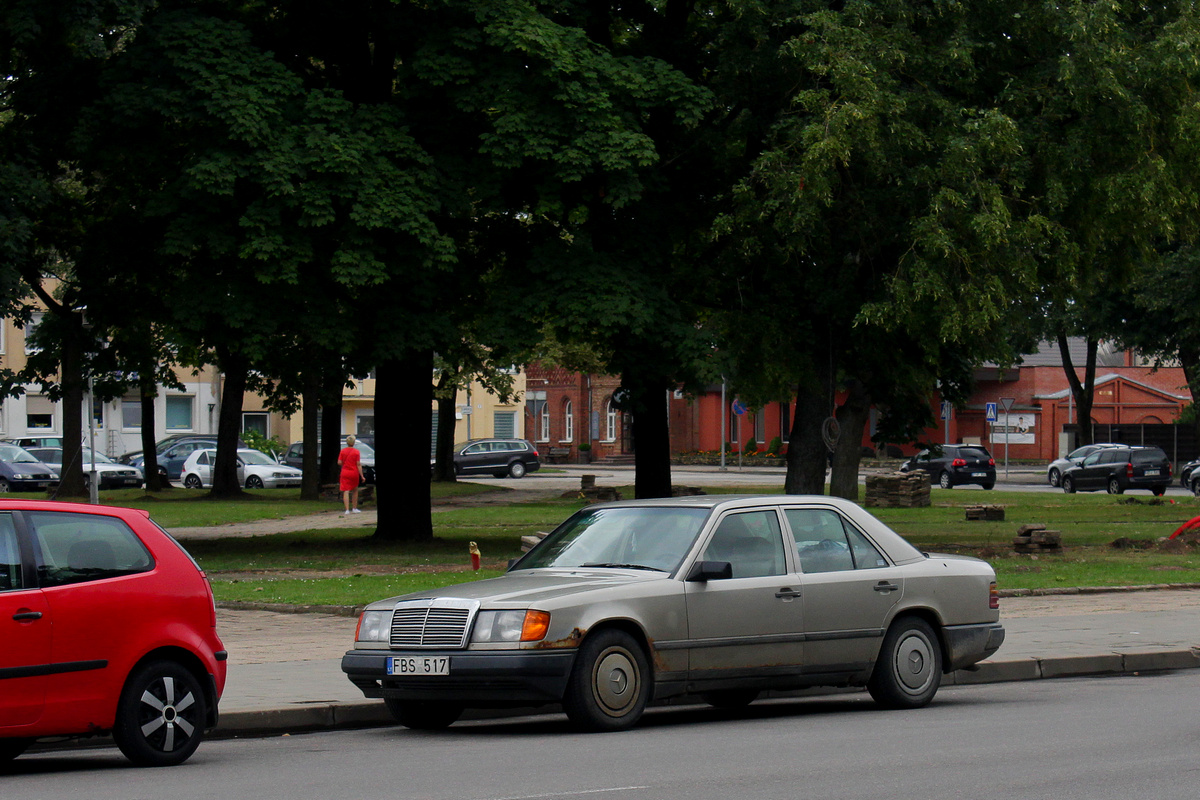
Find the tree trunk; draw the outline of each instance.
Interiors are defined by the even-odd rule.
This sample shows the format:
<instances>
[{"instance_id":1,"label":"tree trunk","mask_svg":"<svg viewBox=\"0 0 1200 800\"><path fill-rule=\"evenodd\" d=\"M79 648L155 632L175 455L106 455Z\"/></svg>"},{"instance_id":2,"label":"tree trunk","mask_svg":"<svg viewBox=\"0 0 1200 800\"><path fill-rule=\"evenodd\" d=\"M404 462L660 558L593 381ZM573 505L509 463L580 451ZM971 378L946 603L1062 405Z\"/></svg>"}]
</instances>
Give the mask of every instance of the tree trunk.
<instances>
[{"instance_id":1,"label":"tree trunk","mask_svg":"<svg viewBox=\"0 0 1200 800\"><path fill-rule=\"evenodd\" d=\"M337 484L339 470L337 458L341 448L341 426L342 422L341 381L339 380L336 392L328 395L329 402L322 407L319 456L320 462L320 481L322 485L330 483Z\"/></svg>"},{"instance_id":2,"label":"tree trunk","mask_svg":"<svg viewBox=\"0 0 1200 800\"><path fill-rule=\"evenodd\" d=\"M321 484L319 440L320 407L319 402L320 391L319 382L307 378L302 407L302 434L303 448L301 500L320 500Z\"/></svg>"},{"instance_id":3,"label":"tree trunk","mask_svg":"<svg viewBox=\"0 0 1200 800\"><path fill-rule=\"evenodd\" d=\"M869 418L871 399L862 381L852 378L847 384L848 394L846 401L838 408L835 415L839 425L839 436L834 452L830 480L830 495L840 497L857 502L859 495L859 468L861 460L863 431Z\"/></svg>"},{"instance_id":4,"label":"tree trunk","mask_svg":"<svg viewBox=\"0 0 1200 800\"><path fill-rule=\"evenodd\" d=\"M1079 432L1075 447L1094 443L1094 436L1092 418L1098 339L1090 335L1086 339L1087 350L1084 381L1080 382L1071 358L1066 333L1061 331L1056 335L1065 373L1075 402Z\"/></svg>"},{"instance_id":5,"label":"tree trunk","mask_svg":"<svg viewBox=\"0 0 1200 800\"><path fill-rule=\"evenodd\" d=\"M445 369L440 376L436 393L438 421L435 458L432 480L440 482L456 482L456 473L453 462L453 453L456 429L456 392L452 387L456 381L457 375Z\"/></svg>"},{"instance_id":6,"label":"tree trunk","mask_svg":"<svg viewBox=\"0 0 1200 800\"><path fill-rule=\"evenodd\" d=\"M376 369L376 451L393 454L389 461L392 472L385 480L390 484L387 492L378 494L378 526L373 537L388 541L431 541L433 537L428 462L422 443L431 441L432 431L431 413L433 360L432 351L416 351L401 359L385 360ZM416 446L404 446L401 442L416 443Z\"/></svg>"},{"instance_id":7,"label":"tree trunk","mask_svg":"<svg viewBox=\"0 0 1200 800\"><path fill-rule=\"evenodd\" d=\"M63 319L72 327L62 343L61 380L62 394L61 402L63 439L62 468L57 496L61 498L76 498L88 496L82 447L83 383L81 350L78 338L74 334L75 317L68 315Z\"/></svg>"},{"instance_id":8,"label":"tree trunk","mask_svg":"<svg viewBox=\"0 0 1200 800\"><path fill-rule=\"evenodd\" d=\"M787 456L787 473L785 479L785 494L824 494L825 477L828 460L828 450L822 435L822 428L830 410L830 378L826 369L819 366L808 380L801 380L798 384L795 412Z\"/></svg>"},{"instance_id":9,"label":"tree trunk","mask_svg":"<svg viewBox=\"0 0 1200 800\"><path fill-rule=\"evenodd\" d=\"M243 400L247 379L247 368L245 359L238 355L227 354L219 358L224 373L224 377L218 423L216 459L213 468L213 481L211 496L215 498L241 497L243 491L237 472L237 443L240 435Z\"/></svg>"},{"instance_id":10,"label":"tree trunk","mask_svg":"<svg viewBox=\"0 0 1200 800\"><path fill-rule=\"evenodd\" d=\"M633 415L633 435L635 462L635 498L640 499L671 497L672 493L669 432L669 421L665 382L641 380L635 384L623 382Z\"/></svg>"},{"instance_id":11,"label":"tree trunk","mask_svg":"<svg viewBox=\"0 0 1200 800\"><path fill-rule=\"evenodd\" d=\"M143 454L143 469L147 491L162 491L172 488L169 480L160 473L157 459L156 440L156 415L155 402L157 395L157 387L153 379L154 369L143 372L146 377L142 381L140 387L141 427L140 436Z\"/></svg>"}]
</instances>

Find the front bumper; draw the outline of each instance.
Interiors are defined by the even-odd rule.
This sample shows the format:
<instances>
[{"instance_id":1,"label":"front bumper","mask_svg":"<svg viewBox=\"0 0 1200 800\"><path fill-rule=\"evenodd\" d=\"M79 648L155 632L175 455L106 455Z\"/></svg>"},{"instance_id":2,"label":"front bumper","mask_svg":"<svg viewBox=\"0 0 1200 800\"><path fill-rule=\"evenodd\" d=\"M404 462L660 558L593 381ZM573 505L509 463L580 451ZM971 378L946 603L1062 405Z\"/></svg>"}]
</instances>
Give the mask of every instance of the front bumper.
<instances>
[{"instance_id":1,"label":"front bumper","mask_svg":"<svg viewBox=\"0 0 1200 800\"><path fill-rule=\"evenodd\" d=\"M475 651L453 650L409 652L377 650L351 650L342 657L342 671L369 698L455 702L466 706L499 708L543 705L561 701L577 653L575 649L537 651ZM387 674L387 658L401 656L450 656L450 674L445 676L393 676Z\"/></svg>"},{"instance_id":2,"label":"front bumper","mask_svg":"<svg viewBox=\"0 0 1200 800\"><path fill-rule=\"evenodd\" d=\"M950 626L943 628L947 653L945 672L969 667L989 657L997 651L1005 639L1005 630L999 622Z\"/></svg>"}]
</instances>

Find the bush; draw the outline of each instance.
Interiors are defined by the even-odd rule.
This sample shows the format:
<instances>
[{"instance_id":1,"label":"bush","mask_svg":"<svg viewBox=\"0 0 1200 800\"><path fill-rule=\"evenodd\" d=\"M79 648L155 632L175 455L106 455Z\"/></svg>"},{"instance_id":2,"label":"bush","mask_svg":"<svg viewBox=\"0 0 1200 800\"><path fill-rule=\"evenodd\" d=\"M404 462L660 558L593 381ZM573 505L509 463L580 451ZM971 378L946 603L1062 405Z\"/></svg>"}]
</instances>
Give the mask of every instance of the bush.
<instances>
[{"instance_id":1,"label":"bush","mask_svg":"<svg viewBox=\"0 0 1200 800\"><path fill-rule=\"evenodd\" d=\"M746 441L744 452L747 454L752 454L758 452L758 444L755 438L752 437Z\"/></svg>"},{"instance_id":2,"label":"bush","mask_svg":"<svg viewBox=\"0 0 1200 800\"><path fill-rule=\"evenodd\" d=\"M287 446L276 438L272 437L269 438L254 430L245 430L241 433L241 437L248 447L258 450L277 459L286 451Z\"/></svg>"},{"instance_id":3,"label":"bush","mask_svg":"<svg viewBox=\"0 0 1200 800\"><path fill-rule=\"evenodd\" d=\"M778 455L782 452L783 444L781 437L775 436L771 441L766 452L773 455Z\"/></svg>"}]
</instances>

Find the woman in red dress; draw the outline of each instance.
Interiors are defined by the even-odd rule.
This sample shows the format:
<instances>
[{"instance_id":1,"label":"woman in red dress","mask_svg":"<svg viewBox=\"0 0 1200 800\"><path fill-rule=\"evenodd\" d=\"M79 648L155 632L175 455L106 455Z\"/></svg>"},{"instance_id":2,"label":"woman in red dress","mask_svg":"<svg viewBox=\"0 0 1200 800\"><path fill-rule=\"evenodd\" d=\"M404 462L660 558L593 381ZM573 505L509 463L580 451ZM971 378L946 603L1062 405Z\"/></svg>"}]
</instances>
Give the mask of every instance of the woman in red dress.
<instances>
[{"instance_id":1,"label":"woman in red dress","mask_svg":"<svg viewBox=\"0 0 1200 800\"><path fill-rule=\"evenodd\" d=\"M338 457L338 463L340 467L340 477L339 484L344 498L345 516L354 513L361 513L358 507L359 485L365 478L361 464L361 452L354 447L356 439L353 435L348 435L346 441L346 447L341 450Z\"/></svg>"}]
</instances>

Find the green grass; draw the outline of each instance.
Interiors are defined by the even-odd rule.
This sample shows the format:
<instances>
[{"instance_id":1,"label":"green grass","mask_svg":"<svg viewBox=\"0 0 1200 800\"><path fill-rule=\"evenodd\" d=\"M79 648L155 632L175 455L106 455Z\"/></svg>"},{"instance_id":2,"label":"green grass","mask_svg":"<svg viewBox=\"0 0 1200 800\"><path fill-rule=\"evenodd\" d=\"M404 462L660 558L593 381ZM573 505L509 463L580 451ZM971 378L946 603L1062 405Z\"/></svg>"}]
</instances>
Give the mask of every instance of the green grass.
<instances>
[{"instance_id":1,"label":"green grass","mask_svg":"<svg viewBox=\"0 0 1200 800\"><path fill-rule=\"evenodd\" d=\"M361 606L387 597L499 576L504 570L492 569L481 570L477 572L448 572L418 573L389 576L354 575L340 578L318 580L304 579L215 581L213 585L216 598L219 602L279 603L293 605Z\"/></svg>"}]
</instances>

